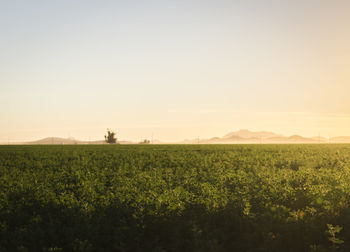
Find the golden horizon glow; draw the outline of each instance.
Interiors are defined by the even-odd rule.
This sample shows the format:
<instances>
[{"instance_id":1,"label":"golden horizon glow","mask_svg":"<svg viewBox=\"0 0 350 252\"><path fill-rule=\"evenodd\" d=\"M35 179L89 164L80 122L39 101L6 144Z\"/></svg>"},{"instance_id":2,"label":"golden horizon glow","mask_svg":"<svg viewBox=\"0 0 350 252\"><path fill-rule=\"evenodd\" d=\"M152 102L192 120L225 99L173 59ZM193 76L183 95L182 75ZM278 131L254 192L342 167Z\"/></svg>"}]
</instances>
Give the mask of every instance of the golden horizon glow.
<instances>
[{"instance_id":1,"label":"golden horizon glow","mask_svg":"<svg viewBox=\"0 0 350 252\"><path fill-rule=\"evenodd\" d=\"M97 140L102 139L107 128L116 129L119 139L137 141L141 138L152 138L167 141L179 141L185 139L219 137L236 130L269 131L286 135L296 134L308 137L320 135L324 137L350 135L350 25L350 1L298 1L288 2L268 0L237 3L229 1L150 1L147 5L141 1L124 3L108 1L103 4L64 0L57 2L44 3L34 2L17 4L11 1L1 4L0 65L0 143L10 141L28 141L53 136Z\"/></svg>"}]
</instances>

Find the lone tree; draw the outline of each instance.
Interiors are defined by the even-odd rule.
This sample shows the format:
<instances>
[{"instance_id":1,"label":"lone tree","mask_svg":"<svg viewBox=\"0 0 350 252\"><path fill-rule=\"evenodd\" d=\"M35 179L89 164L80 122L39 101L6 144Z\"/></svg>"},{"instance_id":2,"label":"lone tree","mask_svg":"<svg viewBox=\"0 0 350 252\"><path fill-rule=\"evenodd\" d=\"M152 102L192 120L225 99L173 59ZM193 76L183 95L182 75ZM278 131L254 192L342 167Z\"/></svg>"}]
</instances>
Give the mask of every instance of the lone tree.
<instances>
[{"instance_id":1,"label":"lone tree","mask_svg":"<svg viewBox=\"0 0 350 252\"><path fill-rule=\"evenodd\" d=\"M105 141L109 144L115 144L117 140L116 136L115 138L116 133L108 129L107 130L107 135L103 136L105 137Z\"/></svg>"},{"instance_id":2,"label":"lone tree","mask_svg":"<svg viewBox=\"0 0 350 252\"><path fill-rule=\"evenodd\" d=\"M143 141L139 142L139 144L150 144L150 140L144 139Z\"/></svg>"}]
</instances>

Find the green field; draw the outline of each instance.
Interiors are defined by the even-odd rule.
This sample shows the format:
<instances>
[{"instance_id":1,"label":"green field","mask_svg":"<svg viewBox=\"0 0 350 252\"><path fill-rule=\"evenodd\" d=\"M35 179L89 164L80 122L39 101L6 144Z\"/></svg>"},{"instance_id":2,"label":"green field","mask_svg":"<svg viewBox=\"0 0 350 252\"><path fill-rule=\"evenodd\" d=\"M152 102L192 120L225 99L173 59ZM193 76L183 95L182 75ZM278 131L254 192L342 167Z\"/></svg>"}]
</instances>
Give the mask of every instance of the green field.
<instances>
[{"instance_id":1,"label":"green field","mask_svg":"<svg viewBox=\"0 0 350 252\"><path fill-rule=\"evenodd\" d=\"M0 146L0 251L200 251L350 251L350 145L110 145L78 145L74 146Z\"/></svg>"}]
</instances>

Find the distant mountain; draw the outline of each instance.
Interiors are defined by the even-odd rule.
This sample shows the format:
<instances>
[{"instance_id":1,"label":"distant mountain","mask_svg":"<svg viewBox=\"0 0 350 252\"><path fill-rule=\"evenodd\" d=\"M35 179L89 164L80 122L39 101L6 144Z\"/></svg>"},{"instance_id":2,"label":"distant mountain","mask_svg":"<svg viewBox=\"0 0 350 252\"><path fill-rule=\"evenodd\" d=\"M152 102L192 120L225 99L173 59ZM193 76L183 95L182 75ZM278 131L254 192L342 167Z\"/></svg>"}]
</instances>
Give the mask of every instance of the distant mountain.
<instances>
[{"instance_id":1,"label":"distant mountain","mask_svg":"<svg viewBox=\"0 0 350 252\"><path fill-rule=\"evenodd\" d=\"M72 138L66 138L52 137L49 137L35 141L30 142L27 144L45 144L43 145L50 144L77 144L81 142L81 141L76 140Z\"/></svg>"},{"instance_id":2,"label":"distant mountain","mask_svg":"<svg viewBox=\"0 0 350 252\"><path fill-rule=\"evenodd\" d=\"M227 134L222 138L230 138L234 137L247 138L252 138L263 139L268 138L282 136L271 132L264 131L254 132L244 129L245 130L241 130L234 132L232 132Z\"/></svg>"},{"instance_id":3,"label":"distant mountain","mask_svg":"<svg viewBox=\"0 0 350 252\"><path fill-rule=\"evenodd\" d=\"M104 140L88 141L83 141L72 138L66 138L52 137L49 137L35 141L29 142L24 143L32 145L30 144L37 145L35 144L42 145L52 145L50 144L57 145L62 145L85 144L107 144ZM135 142L129 141L117 141L118 144L135 144Z\"/></svg>"},{"instance_id":4,"label":"distant mountain","mask_svg":"<svg viewBox=\"0 0 350 252\"><path fill-rule=\"evenodd\" d=\"M178 142L165 142L157 140L152 141L155 144L258 144L262 143L267 144L280 144L315 143L350 143L350 136L342 136L330 138L330 139L318 136L309 138L305 137L299 135L285 136L271 132L265 131L261 131L255 132L244 129L239 131L231 132L227 134L222 137L214 137L207 139L188 139ZM55 144L55 145L62 144L106 144L104 140L92 141L82 141L72 138L49 137L36 141L29 142L23 143L11 143L14 144L40 144L44 145ZM118 141L119 144L137 144L137 142L127 141Z\"/></svg>"},{"instance_id":5,"label":"distant mountain","mask_svg":"<svg viewBox=\"0 0 350 252\"><path fill-rule=\"evenodd\" d=\"M191 140L187 140L180 143L195 144L249 144L258 144L262 143L267 144L293 144L302 143L306 144L319 143L350 143L350 137L336 137L329 139L322 137L310 137L312 138L304 137L299 135L285 136L278 134L272 132L264 131L255 132L247 130L240 130L235 132L231 132L225 135L221 138L215 137L209 139Z\"/></svg>"},{"instance_id":6,"label":"distant mountain","mask_svg":"<svg viewBox=\"0 0 350 252\"><path fill-rule=\"evenodd\" d=\"M105 141L101 140L95 141L83 141L77 140L73 138L66 138L52 137L49 137L39 140L25 143L28 144L38 144L47 145L54 144L52 145L65 144L69 144L67 145L74 144L106 144Z\"/></svg>"},{"instance_id":7,"label":"distant mountain","mask_svg":"<svg viewBox=\"0 0 350 252\"><path fill-rule=\"evenodd\" d=\"M261 142L261 138L255 137L249 137L251 138L236 136L230 136L232 137L222 138L217 142L220 143L232 144L237 143L251 143L249 144L259 143Z\"/></svg>"},{"instance_id":8,"label":"distant mountain","mask_svg":"<svg viewBox=\"0 0 350 252\"><path fill-rule=\"evenodd\" d=\"M307 138L297 135L293 135L289 137L287 137L283 136L267 138L262 142L266 143L317 143L318 141L312 138Z\"/></svg>"},{"instance_id":9,"label":"distant mountain","mask_svg":"<svg viewBox=\"0 0 350 252\"><path fill-rule=\"evenodd\" d=\"M317 141L311 138L308 138L297 135L293 135L289 137L289 140L293 142L293 141L298 142L311 142L309 143L317 142Z\"/></svg>"},{"instance_id":10,"label":"distant mountain","mask_svg":"<svg viewBox=\"0 0 350 252\"><path fill-rule=\"evenodd\" d=\"M318 142L323 143L328 143L329 141L329 139L324 137L318 136L310 138Z\"/></svg>"},{"instance_id":11,"label":"distant mountain","mask_svg":"<svg viewBox=\"0 0 350 252\"><path fill-rule=\"evenodd\" d=\"M333 137L329 139L329 142L334 143L350 143L350 136L340 136L338 137Z\"/></svg>"}]
</instances>

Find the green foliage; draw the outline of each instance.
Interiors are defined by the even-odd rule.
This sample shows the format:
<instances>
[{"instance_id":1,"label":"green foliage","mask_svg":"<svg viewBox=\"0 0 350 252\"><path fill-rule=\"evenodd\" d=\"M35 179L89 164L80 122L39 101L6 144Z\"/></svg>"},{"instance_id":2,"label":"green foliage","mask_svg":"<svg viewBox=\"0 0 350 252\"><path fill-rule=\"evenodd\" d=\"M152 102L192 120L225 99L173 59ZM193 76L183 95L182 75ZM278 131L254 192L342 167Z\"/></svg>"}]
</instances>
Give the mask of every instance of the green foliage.
<instances>
[{"instance_id":1,"label":"green foliage","mask_svg":"<svg viewBox=\"0 0 350 252\"><path fill-rule=\"evenodd\" d=\"M350 145L119 145L111 146L99 145L73 146L0 146L0 251L296 251L350 251Z\"/></svg>"},{"instance_id":2,"label":"green foliage","mask_svg":"<svg viewBox=\"0 0 350 252\"><path fill-rule=\"evenodd\" d=\"M328 239L332 242L333 247L333 251L334 250L339 247L340 244L344 243L344 241L335 236L342 230L342 227L338 226L334 226L331 224L327 224L328 229L327 232L329 235Z\"/></svg>"},{"instance_id":3,"label":"green foliage","mask_svg":"<svg viewBox=\"0 0 350 252\"><path fill-rule=\"evenodd\" d=\"M104 136L105 138L106 143L113 144L115 144L117 140L116 136L115 138L116 133L112 131L111 132L108 128L107 133L108 134Z\"/></svg>"}]
</instances>

